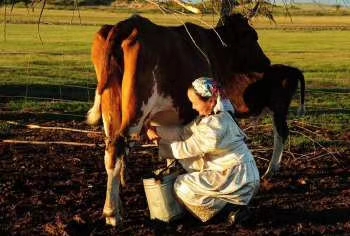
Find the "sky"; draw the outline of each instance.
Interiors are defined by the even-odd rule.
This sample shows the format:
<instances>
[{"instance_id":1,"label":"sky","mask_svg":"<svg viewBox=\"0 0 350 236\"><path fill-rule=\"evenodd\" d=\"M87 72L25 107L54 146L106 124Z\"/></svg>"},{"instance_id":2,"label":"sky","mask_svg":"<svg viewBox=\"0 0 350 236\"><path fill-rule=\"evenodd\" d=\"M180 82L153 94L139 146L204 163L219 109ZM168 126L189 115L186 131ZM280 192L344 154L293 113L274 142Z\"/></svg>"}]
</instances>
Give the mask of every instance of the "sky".
<instances>
[{"instance_id":1,"label":"sky","mask_svg":"<svg viewBox=\"0 0 350 236\"><path fill-rule=\"evenodd\" d=\"M292 2L299 3L315 3L326 4L333 5L337 4L346 5L350 5L350 1L348 0L295 0ZM282 2L280 3L284 2L280 0L276 0L276 2Z\"/></svg>"}]
</instances>

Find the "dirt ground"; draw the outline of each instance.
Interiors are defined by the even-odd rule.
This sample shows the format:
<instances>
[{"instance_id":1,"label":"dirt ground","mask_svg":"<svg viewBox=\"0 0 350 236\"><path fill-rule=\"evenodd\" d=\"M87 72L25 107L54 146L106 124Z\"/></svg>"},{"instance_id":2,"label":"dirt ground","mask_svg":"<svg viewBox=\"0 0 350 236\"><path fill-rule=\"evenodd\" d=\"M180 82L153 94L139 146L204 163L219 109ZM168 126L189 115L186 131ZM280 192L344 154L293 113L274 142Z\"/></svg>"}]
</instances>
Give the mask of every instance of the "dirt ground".
<instances>
[{"instance_id":1,"label":"dirt ground","mask_svg":"<svg viewBox=\"0 0 350 236\"><path fill-rule=\"evenodd\" d=\"M98 144L94 147L57 144L12 144L0 142L0 235L147 235L320 235L350 235L350 174L349 149L334 155L322 155L320 148L316 147L314 152L321 152L313 158L309 156L294 156L286 152L282 164L281 172L268 182L262 182L260 190L251 203L252 217L243 224L229 226L219 218L205 225L188 216L172 224L164 224L150 220L141 178L164 163L150 157L156 153L156 149L145 149L135 148L127 159L128 177L127 186L122 189L122 201L124 205L124 223L116 228L105 225L102 210L105 198L106 177L103 160L103 138L102 134L76 132L64 130L30 129L24 126L12 125L10 131L0 139L36 141L65 141ZM58 122L34 120L27 120L20 123L33 123L53 127L66 127L86 130L91 129L81 122L67 121ZM261 174L266 169L268 162L264 158L271 156L271 149L263 153L257 149L254 153ZM249 136L254 136L257 130L247 130ZM272 143L272 135L268 134L269 143Z\"/></svg>"}]
</instances>

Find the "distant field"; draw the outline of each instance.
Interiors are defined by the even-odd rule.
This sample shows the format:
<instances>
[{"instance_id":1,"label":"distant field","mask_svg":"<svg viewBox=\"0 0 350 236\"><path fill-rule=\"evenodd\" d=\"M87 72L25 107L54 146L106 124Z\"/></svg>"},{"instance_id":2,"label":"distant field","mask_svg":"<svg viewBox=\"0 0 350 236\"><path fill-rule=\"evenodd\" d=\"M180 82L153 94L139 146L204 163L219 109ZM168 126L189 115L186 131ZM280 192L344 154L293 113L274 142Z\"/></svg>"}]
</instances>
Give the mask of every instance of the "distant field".
<instances>
[{"instance_id":1,"label":"distant field","mask_svg":"<svg viewBox=\"0 0 350 236\"><path fill-rule=\"evenodd\" d=\"M82 25L78 24L77 11L71 25L72 10L46 10L42 20L45 24L40 25L40 34L43 44L41 43L35 22L37 18L38 11L28 14L26 9L15 8L6 26L6 41L2 41L0 45L0 95L2 100L7 102L1 104L1 110L22 110L70 112L83 115L86 111L92 99L95 83L95 75L90 58L90 51L91 43L95 33L99 28L101 24L108 23L112 24L131 15L132 11L120 11L116 13L111 10L80 10ZM311 121L321 123L331 120L335 123L340 122L342 127L346 126L343 122L349 123L350 103L350 29L350 16L293 16L293 24L288 17L278 16L276 19L277 25L272 24L265 19L256 19L252 23L258 32L260 44L273 63L281 63L295 66L304 71L307 85L307 103L308 109L317 113L329 113L328 117L319 120L319 115L304 118ZM143 15L160 24L181 24L179 18L158 13L147 13ZM208 15L198 19L187 17L182 21L191 21L202 24L206 21L207 27L216 23L212 16ZM52 104L52 99L60 99L64 102L73 101L69 105L56 102ZM297 99L292 105L292 110L296 109ZM0 37L4 38L3 29Z\"/></svg>"},{"instance_id":2,"label":"distant field","mask_svg":"<svg viewBox=\"0 0 350 236\"><path fill-rule=\"evenodd\" d=\"M151 18L154 22L166 25L182 24L182 22L191 21L199 24L206 25L204 24L215 25L217 22L217 17L210 14L198 16L194 15L185 15L181 14L171 15L164 15L156 9L152 10L130 9L107 8L97 7L93 9L91 8L85 9L83 8L79 11L80 19L77 11L69 10L48 9L44 11L41 21L48 24L75 24L92 25L113 24L120 20L127 18L132 14L141 14L146 17ZM319 26L328 27L339 27L346 28L350 27L350 8L345 15L334 15L332 10L324 10L322 15L318 14L299 15L299 10L290 16L279 10L275 16L276 25L265 18L259 17L253 20L253 23L258 27L267 27L272 28L289 27L293 28L300 27L306 27L306 28ZM41 10L37 9L33 12L23 8L15 8L12 13L7 17L7 21L14 23L36 23ZM4 12L3 8L0 8L1 12ZM322 10L321 8L317 10Z\"/></svg>"}]
</instances>

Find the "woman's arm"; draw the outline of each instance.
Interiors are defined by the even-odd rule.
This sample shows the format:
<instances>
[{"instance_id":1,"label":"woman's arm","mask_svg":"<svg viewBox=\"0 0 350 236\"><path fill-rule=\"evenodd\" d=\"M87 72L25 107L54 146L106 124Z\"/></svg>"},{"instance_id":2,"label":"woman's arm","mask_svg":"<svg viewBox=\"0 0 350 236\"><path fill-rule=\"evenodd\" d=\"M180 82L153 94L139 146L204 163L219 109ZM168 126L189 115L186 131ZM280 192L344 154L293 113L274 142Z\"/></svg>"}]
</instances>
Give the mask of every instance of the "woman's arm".
<instances>
[{"instance_id":1,"label":"woman's arm","mask_svg":"<svg viewBox=\"0 0 350 236\"><path fill-rule=\"evenodd\" d=\"M148 135L149 140L157 144L159 143L160 136L157 133L155 129L155 127L152 127L152 126L148 128L146 132L147 137Z\"/></svg>"},{"instance_id":2,"label":"woman's arm","mask_svg":"<svg viewBox=\"0 0 350 236\"><path fill-rule=\"evenodd\" d=\"M193 132L187 139L172 141L160 139L159 144L159 152L160 156L176 158L177 159L182 159L194 157L203 155L211 151L215 150L216 146L220 139L224 130L218 118L216 117L210 117L205 121L193 126L192 128Z\"/></svg>"}]
</instances>

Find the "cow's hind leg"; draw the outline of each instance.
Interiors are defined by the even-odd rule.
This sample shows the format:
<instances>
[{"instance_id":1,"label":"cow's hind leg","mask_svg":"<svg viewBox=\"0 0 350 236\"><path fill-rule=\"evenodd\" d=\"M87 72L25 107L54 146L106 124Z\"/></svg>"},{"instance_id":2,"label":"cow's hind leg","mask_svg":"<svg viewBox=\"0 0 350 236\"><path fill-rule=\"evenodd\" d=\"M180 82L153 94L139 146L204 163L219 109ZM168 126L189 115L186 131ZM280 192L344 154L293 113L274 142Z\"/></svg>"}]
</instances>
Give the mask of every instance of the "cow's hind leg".
<instances>
[{"instance_id":1,"label":"cow's hind leg","mask_svg":"<svg viewBox=\"0 0 350 236\"><path fill-rule=\"evenodd\" d=\"M288 136L289 132L286 119L286 115L274 114L273 121L274 142L273 149L273 153L268 168L262 178L266 179L271 177L279 170L283 152L284 144Z\"/></svg>"},{"instance_id":2,"label":"cow's hind leg","mask_svg":"<svg viewBox=\"0 0 350 236\"><path fill-rule=\"evenodd\" d=\"M105 204L104 203L103 214L106 219L106 224L113 225L111 226L116 226L118 222L122 222L121 212L120 189L121 177L122 163L122 159L117 157L116 148L116 144L108 139L106 141L106 146L104 159L105 167L107 175L107 186Z\"/></svg>"},{"instance_id":3,"label":"cow's hind leg","mask_svg":"<svg viewBox=\"0 0 350 236\"><path fill-rule=\"evenodd\" d=\"M104 130L106 138L105 141L106 145L104 159L105 167L107 175L107 182L106 197L103 212L106 219L106 223L115 226L122 221L121 212L120 190L121 178L123 164L122 155L124 155L125 146L124 139L119 136L120 116L117 92L118 93L117 87L114 83L110 88L106 89L102 95L101 107Z\"/></svg>"}]
</instances>

